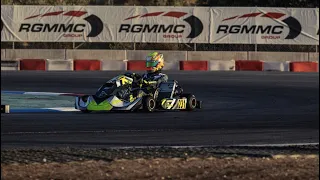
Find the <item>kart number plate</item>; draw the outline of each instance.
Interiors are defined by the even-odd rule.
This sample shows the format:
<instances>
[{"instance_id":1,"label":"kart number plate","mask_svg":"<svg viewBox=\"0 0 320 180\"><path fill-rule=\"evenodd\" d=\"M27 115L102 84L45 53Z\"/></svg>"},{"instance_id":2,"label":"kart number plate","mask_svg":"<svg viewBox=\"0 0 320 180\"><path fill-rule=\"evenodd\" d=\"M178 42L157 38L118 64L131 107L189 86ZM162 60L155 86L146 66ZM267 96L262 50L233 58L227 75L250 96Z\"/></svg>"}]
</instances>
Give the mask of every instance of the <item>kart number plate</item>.
<instances>
[{"instance_id":1,"label":"kart number plate","mask_svg":"<svg viewBox=\"0 0 320 180\"><path fill-rule=\"evenodd\" d=\"M186 109L187 100L185 99L179 99L178 101L178 105L177 109Z\"/></svg>"}]
</instances>

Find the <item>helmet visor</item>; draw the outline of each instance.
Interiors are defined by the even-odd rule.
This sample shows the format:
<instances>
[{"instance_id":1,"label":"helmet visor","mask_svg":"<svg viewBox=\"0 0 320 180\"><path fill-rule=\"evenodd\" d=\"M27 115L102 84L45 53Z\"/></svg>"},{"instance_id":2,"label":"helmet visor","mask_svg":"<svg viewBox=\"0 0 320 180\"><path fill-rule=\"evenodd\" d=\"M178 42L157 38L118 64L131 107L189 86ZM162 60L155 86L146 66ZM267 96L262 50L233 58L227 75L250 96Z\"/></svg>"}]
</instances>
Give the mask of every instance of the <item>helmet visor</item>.
<instances>
[{"instance_id":1,"label":"helmet visor","mask_svg":"<svg viewBox=\"0 0 320 180\"><path fill-rule=\"evenodd\" d=\"M147 61L146 63L146 67L156 67L158 63L158 61Z\"/></svg>"}]
</instances>

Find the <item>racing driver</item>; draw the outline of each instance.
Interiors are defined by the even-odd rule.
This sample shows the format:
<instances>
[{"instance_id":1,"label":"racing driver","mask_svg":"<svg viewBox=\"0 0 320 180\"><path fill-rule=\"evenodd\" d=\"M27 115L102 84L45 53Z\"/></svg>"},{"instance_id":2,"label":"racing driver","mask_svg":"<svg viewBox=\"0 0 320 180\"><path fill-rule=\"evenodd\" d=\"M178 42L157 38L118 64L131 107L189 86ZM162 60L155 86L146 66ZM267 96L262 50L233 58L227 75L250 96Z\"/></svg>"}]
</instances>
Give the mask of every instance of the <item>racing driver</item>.
<instances>
[{"instance_id":1,"label":"racing driver","mask_svg":"<svg viewBox=\"0 0 320 180\"><path fill-rule=\"evenodd\" d=\"M143 87L147 87L148 90L156 89L160 83L165 82L167 82L168 78L169 77L165 74L161 73L162 68L163 70L164 64L164 57L162 53L154 52L147 54L146 61L146 68L148 68L147 72L141 76L139 74L131 73L129 73L125 74L131 76L134 80L135 82L133 88L137 88L137 89L132 91L132 94L130 94L130 98L128 97L132 102L133 98L133 97L137 97L141 92L142 91L138 89ZM176 92L179 93L183 93L181 88L178 90L182 92Z\"/></svg>"},{"instance_id":2,"label":"racing driver","mask_svg":"<svg viewBox=\"0 0 320 180\"><path fill-rule=\"evenodd\" d=\"M144 94L149 92L144 92L139 88L146 87L148 91L155 89L160 83L165 82L168 80L168 76L165 74L161 73L162 68L163 70L164 64L164 59L163 54L156 52L152 52L147 55L146 60L146 64L147 72L142 75L142 76L138 74L134 73L126 73L126 75L132 77L134 80L133 86L132 93L130 93L130 97L126 96L125 100L126 99L133 102L134 98L132 97L136 97L140 94Z\"/></svg>"},{"instance_id":3,"label":"racing driver","mask_svg":"<svg viewBox=\"0 0 320 180\"><path fill-rule=\"evenodd\" d=\"M165 74L161 73L162 68L163 70L164 64L164 59L163 54L156 52L151 52L153 53L149 53L146 58L146 67L148 68L147 73L143 74L142 76L143 84L153 86L154 88L158 86L161 82L167 82L168 78L169 77Z\"/></svg>"}]
</instances>

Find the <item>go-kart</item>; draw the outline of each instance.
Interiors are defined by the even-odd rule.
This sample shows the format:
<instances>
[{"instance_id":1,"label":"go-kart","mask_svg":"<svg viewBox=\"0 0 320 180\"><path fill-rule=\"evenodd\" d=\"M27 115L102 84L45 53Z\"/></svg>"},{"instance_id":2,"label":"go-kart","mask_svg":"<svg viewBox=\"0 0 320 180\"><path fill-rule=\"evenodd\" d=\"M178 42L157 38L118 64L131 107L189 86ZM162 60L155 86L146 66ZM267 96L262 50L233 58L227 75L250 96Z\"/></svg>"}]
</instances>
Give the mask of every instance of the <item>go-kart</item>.
<instances>
[{"instance_id":1,"label":"go-kart","mask_svg":"<svg viewBox=\"0 0 320 180\"><path fill-rule=\"evenodd\" d=\"M198 101L195 96L196 95L191 94L177 93L178 83L176 80L161 83L160 85L153 90L148 89L147 91L148 87L142 88L144 87L133 88L134 80L133 78L125 74L123 74L115 77L110 80L101 86L98 90L94 95L89 95L77 96L75 99L75 108L85 113L96 111L139 111L152 112L156 110L180 110L191 111L195 109L201 109L202 101Z\"/></svg>"}]
</instances>

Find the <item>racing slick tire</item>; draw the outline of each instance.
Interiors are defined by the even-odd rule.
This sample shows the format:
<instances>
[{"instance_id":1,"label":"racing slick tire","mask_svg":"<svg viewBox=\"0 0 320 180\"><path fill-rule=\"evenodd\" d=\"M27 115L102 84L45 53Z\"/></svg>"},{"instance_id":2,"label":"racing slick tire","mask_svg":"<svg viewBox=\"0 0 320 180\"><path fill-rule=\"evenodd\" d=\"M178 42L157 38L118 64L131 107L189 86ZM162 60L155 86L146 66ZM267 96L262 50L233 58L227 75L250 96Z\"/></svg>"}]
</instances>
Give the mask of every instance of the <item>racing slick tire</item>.
<instances>
[{"instance_id":1,"label":"racing slick tire","mask_svg":"<svg viewBox=\"0 0 320 180\"><path fill-rule=\"evenodd\" d=\"M192 94L183 94L182 97L186 97L187 99L186 109L187 111L191 111L195 109L196 109L197 105L197 101L195 96Z\"/></svg>"},{"instance_id":2,"label":"racing slick tire","mask_svg":"<svg viewBox=\"0 0 320 180\"><path fill-rule=\"evenodd\" d=\"M156 103L155 99L151 96L145 96L143 99L143 110L146 112L153 112L156 108Z\"/></svg>"}]
</instances>

